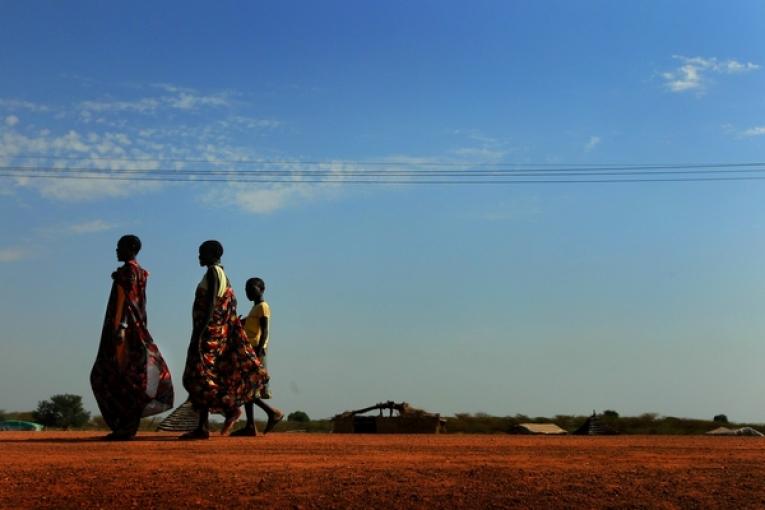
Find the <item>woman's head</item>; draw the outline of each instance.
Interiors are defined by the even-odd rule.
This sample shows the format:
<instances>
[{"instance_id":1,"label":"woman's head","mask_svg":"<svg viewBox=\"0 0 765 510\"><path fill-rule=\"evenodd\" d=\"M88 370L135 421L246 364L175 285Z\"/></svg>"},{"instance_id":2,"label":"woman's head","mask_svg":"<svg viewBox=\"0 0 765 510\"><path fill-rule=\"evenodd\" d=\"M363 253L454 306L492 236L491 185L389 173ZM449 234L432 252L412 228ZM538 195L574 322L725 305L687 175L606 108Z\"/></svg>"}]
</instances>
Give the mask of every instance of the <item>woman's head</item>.
<instances>
[{"instance_id":1,"label":"woman's head","mask_svg":"<svg viewBox=\"0 0 765 510\"><path fill-rule=\"evenodd\" d=\"M223 247L220 242L213 240L208 240L199 245L199 259L200 265L211 265L219 262L223 254Z\"/></svg>"},{"instance_id":2,"label":"woman's head","mask_svg":"<svg viewBox=\"0 0 765 510\"><path fill-rule=\"evenodd\" d=\"M118 261L128 261L134 259L141 249L141 241L136 235L124 235L119 239L116 250Z\"/></svg>"}]
</instances>

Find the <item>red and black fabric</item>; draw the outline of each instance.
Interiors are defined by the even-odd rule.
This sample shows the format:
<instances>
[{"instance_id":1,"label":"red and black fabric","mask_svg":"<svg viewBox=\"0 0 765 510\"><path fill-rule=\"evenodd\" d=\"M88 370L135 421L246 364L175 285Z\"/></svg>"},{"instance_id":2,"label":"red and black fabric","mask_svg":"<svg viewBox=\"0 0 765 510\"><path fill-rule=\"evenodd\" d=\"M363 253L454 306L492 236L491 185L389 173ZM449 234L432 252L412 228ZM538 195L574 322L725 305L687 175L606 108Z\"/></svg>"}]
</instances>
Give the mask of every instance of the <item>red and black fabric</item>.
<instances>
[{"instance_id":1,"label":"red and black fabric","mask_svg":"<svg viewBox=\"0 0 765 510\"><path fill-rule=\"evenodd\" d=\"M157 346L154 342L147 328L146 302L145 293L148 273L133 259L112 273L113 282L105 317L97 357L90 375L91 386L102 416L107 425L115 432L133 434L137 431L141 418L161 413L173 407L174 393L170 372ZM120 364L118 360L118 344L114 331L118 286L123 289L125 297L122 316L119 321L126 325L123 356L124 361Z\"/></svg>"},{"instance_id":2,"label":"red and black fabric","mask_svg":"<svg viewBox=\"0 0 765 510\"><path fill-rule=\"evenodd\" d=\"M183 384L195 409L208 408L211 412L228 414L243 404L261 397L263 387L268 381L268 372L261 364L247 338L236 310L237 302L229 282L224 294L216 299L211 319L208 324L208 301L206 288L198 287L192 313L194 326L183 377Z\"/></svg>"}]
</instances>

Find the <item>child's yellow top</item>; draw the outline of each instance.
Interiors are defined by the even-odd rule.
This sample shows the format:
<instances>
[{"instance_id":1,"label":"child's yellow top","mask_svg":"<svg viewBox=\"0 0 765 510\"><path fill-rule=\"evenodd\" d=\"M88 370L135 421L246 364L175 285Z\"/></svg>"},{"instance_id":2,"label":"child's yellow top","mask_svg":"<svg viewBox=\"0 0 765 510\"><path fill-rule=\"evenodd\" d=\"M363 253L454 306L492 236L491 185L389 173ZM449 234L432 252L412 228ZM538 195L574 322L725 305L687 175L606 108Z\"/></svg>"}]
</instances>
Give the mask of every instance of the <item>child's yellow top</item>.
<instances>
[{"instance_id":1,"label":"child's yellow top","mask_svg":"<svg viewBox=\"0 0 765 510\"><path fill-rule=\"evenodd\" d=\"M261 336L260 319L262 316L270 319L271 315L270 307L266 301L259 302L261 303L254 304L246 319L245 326L245 331L249 341L253 347L257 347L260 341ZM266 338L264 349L268 348L268 342L269 338Z\"/></svg>"}]
</instances>

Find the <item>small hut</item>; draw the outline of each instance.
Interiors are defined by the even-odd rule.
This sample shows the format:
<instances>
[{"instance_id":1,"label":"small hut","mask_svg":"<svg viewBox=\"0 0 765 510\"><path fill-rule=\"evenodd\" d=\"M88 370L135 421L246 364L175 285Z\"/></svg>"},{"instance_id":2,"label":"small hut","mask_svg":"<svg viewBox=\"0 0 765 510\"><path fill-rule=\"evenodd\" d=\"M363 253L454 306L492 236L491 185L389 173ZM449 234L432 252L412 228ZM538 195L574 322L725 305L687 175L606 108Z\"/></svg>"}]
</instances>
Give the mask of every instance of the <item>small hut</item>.
<instances>
[{"instance_id":1,"label":"small hut","mask_svg":"<svg viewBox=\"0 0 765 510\"><path fill-rule=\"evenodd\" d=\"M568 432L553 423L521 423L511 428L510 433L513 434L540 435L566 435Z\"/></svg>"},{"instance_id":2,"label":"small hut","mask_svg":"<svg viewBox=\"0 0 765 510\"><path fill-rule=\"evenodd\" d=\"M604 423L602 421L594 410L593 414L579 427L572 433L575 435L613 435L618 434L618 432Z\"/></svg>"},{"instance_id":3,"label":"small hut","mask_svg":"<svg viewBox=\"0 0 765 510\"><path fill-rule=\"evenodd\" d=\"M415 408L404 402L398 404L392 401L388 401L365 408L353 411L347 411L332 417L334 433L440 433L446 431L446 420L440 417L439 413L431 413ZM364 415L373 411L378 411L377 415ZM387 409L388 415L384 415Z\"/></svg>"},{"instance_id":4,"label":"small hut","mask_svg":"<svg viewBox=\"0 0 765 510\"><path fill-rule=\"evenodd\" d=\"M38 423L16 420L10 420L8 421L0 422L0 431L44 431L44 426Z\"/></svg>"}]
</instances>

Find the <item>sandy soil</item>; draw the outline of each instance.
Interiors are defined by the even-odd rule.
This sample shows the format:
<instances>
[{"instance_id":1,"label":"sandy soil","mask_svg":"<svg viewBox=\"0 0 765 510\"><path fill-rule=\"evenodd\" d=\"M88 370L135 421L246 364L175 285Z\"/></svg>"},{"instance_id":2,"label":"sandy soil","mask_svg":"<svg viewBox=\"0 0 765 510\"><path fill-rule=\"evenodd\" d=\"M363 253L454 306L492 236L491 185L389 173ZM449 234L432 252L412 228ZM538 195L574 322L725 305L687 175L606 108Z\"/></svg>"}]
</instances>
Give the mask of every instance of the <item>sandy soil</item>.
<instances>
[{"instance_id":1,"label":"sandy soil","mask_svg":"<svg viewBox=\"0 0 765 510\"><path fill-rule=\"evenodd\" d=\"M756 438L706 437L556 437L453 435L429 436L391 436L279 433L257 438L216 437L204 442L180 442L170 433L142 434L138 440L126 443L98 442L98 434L77 432L41 433L0 432L0 508L260 508L301 509L324 508L713 508L765 508L765 440Z\"/></svg>"}]
</instances>

